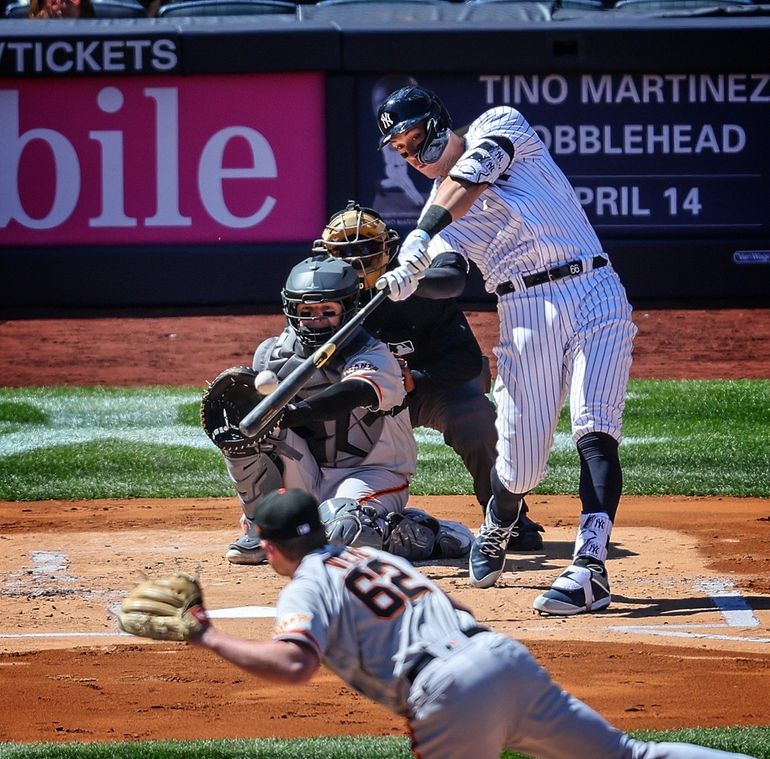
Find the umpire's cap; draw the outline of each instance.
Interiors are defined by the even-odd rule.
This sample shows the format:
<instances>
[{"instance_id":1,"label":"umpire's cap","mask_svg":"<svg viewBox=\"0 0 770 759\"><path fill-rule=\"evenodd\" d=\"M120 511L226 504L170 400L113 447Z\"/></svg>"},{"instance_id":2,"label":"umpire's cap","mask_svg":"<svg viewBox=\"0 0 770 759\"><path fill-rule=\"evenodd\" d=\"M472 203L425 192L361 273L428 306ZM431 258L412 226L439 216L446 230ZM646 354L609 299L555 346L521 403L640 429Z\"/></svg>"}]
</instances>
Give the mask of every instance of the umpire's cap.
<instances>
[{"instance_id":1,"label":"umpire's cap","mask_svg":"<svg viewBox=\"0 0 770 759\"><path fill-rule=\"evenodd\" d=\"M303 490L280 488L269 493L262 499L256 508L253 520L259 530L261 536L269 540L286 540L324 531L319 515L317 499Z\"/></svg>"}]
</instances>

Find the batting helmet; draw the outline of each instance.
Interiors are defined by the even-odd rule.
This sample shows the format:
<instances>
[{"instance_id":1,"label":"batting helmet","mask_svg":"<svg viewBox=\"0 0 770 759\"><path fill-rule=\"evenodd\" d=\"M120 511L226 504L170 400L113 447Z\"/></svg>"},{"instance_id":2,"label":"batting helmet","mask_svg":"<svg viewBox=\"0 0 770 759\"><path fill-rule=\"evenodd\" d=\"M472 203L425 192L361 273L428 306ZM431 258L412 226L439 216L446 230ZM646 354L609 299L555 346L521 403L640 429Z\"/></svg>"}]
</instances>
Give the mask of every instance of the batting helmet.
<instances>
[{"instance_id":1,"label":"batting helmet","mask_svg":"<svg viewBox=\"0 0 770 759\"><path fill-rule=\"evenodd\" d=\"M337 330L339 326L328 326L320 327L315 325L316 319L312 317L300 316L299 311L302 305L332 302L341 303L342 311L339 327L349 321L358 309L361 285L357 274L351 265L342 260L316 256L305 259L291 269L282 292L283 311L287 318L289 324L303 345L313 348L318 347L327 341Z\"/></svg>"},{"instance_id":2,"label":"batting helmet","mask_svg":"<svg viewBox=\"0 0 770 759\"><path fill-rule=\"evenodd\" d=\"M313 253L327 254L344 260L351 264L361 279L362 287L368 290L373 288L378 278L385 272L398 249L400 238L396 231L388 228L379 214L372 209L363 207L350 200L345 209L334 214L325 227L321 238L313 243Z\"/></svg>"},{"instance_id":3,"label":"batting helmet","mask_svg":"<svg viewBox=\"0 0 770 759\"><path fill-rule=\"evenodd\" d=\"M441 156L448 142L452 123L450 115L441 100L431 91L419 86L408 86L395 91L382 102L377 112L377 123L382 135L379 144L380 149L386 145L396 136L421 123L425 124L426 135L417 155L418 160L425 164L435 163Z\"/></svg>"}]
</instances>

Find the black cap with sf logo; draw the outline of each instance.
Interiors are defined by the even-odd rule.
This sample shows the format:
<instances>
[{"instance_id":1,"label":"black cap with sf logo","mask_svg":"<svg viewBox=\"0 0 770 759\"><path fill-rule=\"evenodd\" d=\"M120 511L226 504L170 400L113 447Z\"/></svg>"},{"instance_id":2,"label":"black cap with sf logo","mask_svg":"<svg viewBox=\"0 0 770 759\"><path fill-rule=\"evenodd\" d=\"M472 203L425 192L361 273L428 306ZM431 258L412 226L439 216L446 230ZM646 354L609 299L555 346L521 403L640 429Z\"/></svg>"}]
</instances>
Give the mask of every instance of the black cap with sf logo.
<instances>
[{"instance_id":1,"label":"black cap with sf logo","mask_svg":"<svg viewBox=\"0 0 770 759\"><path fill-rule=\"evenodd\" d=\"M303 490L281 488L267 494L257 506L253 520L259 530L261 536L269 540L285 540L324 531L318 511L318 502L313 496Z\"/></svg>"}]
</instances>

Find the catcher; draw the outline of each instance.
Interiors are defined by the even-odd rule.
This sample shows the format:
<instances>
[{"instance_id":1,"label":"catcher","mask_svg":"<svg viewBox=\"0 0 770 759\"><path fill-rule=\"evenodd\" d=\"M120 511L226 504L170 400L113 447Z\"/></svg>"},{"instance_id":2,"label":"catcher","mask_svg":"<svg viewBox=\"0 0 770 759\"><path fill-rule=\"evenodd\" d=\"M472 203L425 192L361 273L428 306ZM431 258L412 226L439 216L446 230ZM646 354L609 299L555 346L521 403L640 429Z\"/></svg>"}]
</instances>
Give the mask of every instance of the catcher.
<instances>
[{"instance_id":1,"label":"catcher","mask_svg":"<svg viewBox=\"0 0 770 759\"><path fill-rule=\"evenodd\" d=\"M237 425L261 398L254 385L257 372L271 371L281 381L330 338L358 310L360 287L355 270L345 261L325 257L304 259L291 270L281 294L287 326L280 335L267 339L255 351L252 368L237 367L220 374L203 395L200 419L209 437L222 450L227 470L242 505L242 534L231 545L225 556L233 564L260 564L265 557L253 524L253 512L266 493L278 487L302 488L319 498L321 514L330 542L380 547L414 561L438 558L459 558L467 554L473 538L469 529L457 522L440 522L419 509L406 508L410 479L415 472L417 451L408 413L401 413L405 392L400 366L386 345L361 328L312 377L277 420L277 427L261 440L244 438Z\"/></svg>"},{"instance_id":2,"label":"catcher","mask_svg":"<svg viewBox=\"0 0 770 759\"><path fill-rule=\"evenodd\" d=\"M182 574L143 582L123 601L119 624L127 633L163 640L185 640L204 648L257 677L293 685L308 682L323 663L357 691L408 720L413 755L425 759L497 759L504 749L536 757L561 759L715 759L741 756L682 743L648 743L629 737L554 683L522 644L478 624L473 615L402 558L374 549L327 545L317 500L304 491L280 489L265 496L252 514L268 562L278 574L291 578L278 597L276 631L271 641L243 640L216 629L208 620L200 587L194 577Z\"/></svg>"}]
</instances>

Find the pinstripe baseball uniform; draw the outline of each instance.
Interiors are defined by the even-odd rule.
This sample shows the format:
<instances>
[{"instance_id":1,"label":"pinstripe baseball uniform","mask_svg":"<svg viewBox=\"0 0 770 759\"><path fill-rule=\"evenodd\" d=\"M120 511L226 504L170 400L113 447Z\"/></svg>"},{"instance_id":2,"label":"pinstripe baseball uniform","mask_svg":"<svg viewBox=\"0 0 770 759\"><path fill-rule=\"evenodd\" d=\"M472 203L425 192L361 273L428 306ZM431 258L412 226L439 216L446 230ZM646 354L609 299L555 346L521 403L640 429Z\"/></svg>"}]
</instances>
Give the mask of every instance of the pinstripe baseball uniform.
<instances>
[{"instance_id":1,"label":"pinstripe baseball uniform","mask_svg":"<svg viewBox=\"0 0 770 759\"><path fill-rule=\"evenodd\" d=\"M654 744L634 740L610 725L599 714L559 688L519 642L480 626L469 612L456 609L446 594L405 560L370 548L343 548L327 546L306 554L278 599L275 638L311 646L326 665L360 693L408 719L414 756L424 759L497 759L503 749L554 759L713 759L734 756L688 744Z\"/></svg>"},{"instance_id":2,"label":"pinstripe baseball uniform","mask_svg":"<svg viewBox=\"0 0 770 759\"><path fill-rule=\"evenodd\" d=\"M492 182L468 213L430 240L431 257L445 250L457 250L475 263L483 275L487 292L510 282L516 289L499 297L500 339L496 352L499 380L495 386L500 438L497 473L510 492L524 493L535 487L547 474L546 466L561 405L569 391L573 437L575 442L588 431L602 431L619 439L626 386L631 362L631 342L635 331L624 289L610 264L593 271L595 258L608 259L569 183L527 121L514 109L502 107L489 110L472 123L465 137L467 150L449 176ZM525 288L523 276L578 262L585 273ZM488 135L508 137L514 148L513 162L503 149L482 150Z\"/></svg>"},{"instance_id":3,"label":"pinstripe baseball uniform","mask_svg":"<svg viewBox=\"0 0 770 759\"><path fill-rule=\"evenodd\" d=\"M567 615L604 608L610 603L609 582L604 564L622 485L622 474L617 452L635 329L627 296L569 182L523 115L510 107L494 107L473 121L462 139L450 130L451 118L435 93L413 86L393 93L378 110L383 145L389 143L417 170L434 178L434 185L417 227L405 240L399 253L399 268L383 276L391 298L399 299L403 282L409 284L437 256L453 249L478 265L488 291L497 294L500 334L496 352L498 372L494 393L497 404L498 456L492 475L493 496L470 555L469 574L473 586L484 588L494 585L504 569L507 540L520 520L523 496L543 480L562 404L569 398L572 435L581 462L580 491L582 508L572 563L533 606L543 613Z\"/></svg>"}]
</instances>

